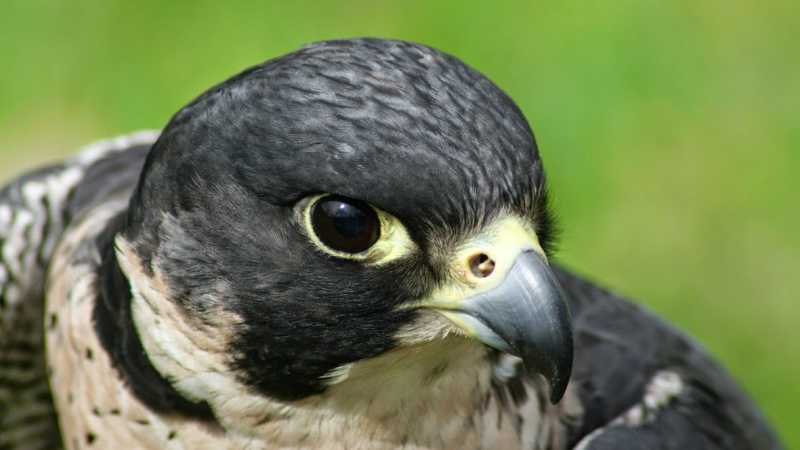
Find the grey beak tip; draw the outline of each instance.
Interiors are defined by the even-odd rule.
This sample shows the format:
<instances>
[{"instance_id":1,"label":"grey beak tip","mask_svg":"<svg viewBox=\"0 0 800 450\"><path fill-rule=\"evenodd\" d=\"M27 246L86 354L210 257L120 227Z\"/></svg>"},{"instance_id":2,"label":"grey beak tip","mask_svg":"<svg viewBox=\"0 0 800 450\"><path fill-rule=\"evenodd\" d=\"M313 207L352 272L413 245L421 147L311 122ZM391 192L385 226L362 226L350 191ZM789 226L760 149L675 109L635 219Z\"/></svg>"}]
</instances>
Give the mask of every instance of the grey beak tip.
<instances>
[{"instance_id":1,"label":"grey beak tip","mask_svg":"<svg viewBox=\"0 0 800 450\"><path fill-rule=\"evenodd\" d=\"M566 378L560 375L558 375L550 380L550 402L554 405L560 402L564 395L568 386L569 378Z\"/></svg>"},{"instance_id":2,"label":"grey beak tip","mask_svg":"<svg viewBox=\"0 0 800 450\"><path fill-rule=\"evenodd\" d=\"M559 355L554 362L555 369L552 376L549 381L551 389L550 400L552 404L558 403L563 397L570 381L573 362L573 346L571 331L566 341L567 343L565 347L560 349Z\"/></svg>"},{"instance_id":3,"label":"grey beak tip","mask_svg":"<svg viewBox=\"0 0 800 450\"><path fill-rule=\"evenodd\" d=\"M544 351L536 349L521 356L524 363L528 369L540 373L548 383L550 388L549 397L551 403L556 404L562 399L568 386L571 375L573 356L571 335L563 347L550 349Z\"/></svg>"},{"instance_id":4,"label":"grey beak tip","mask_svg":"<svg viewBox=\"0 0 800 450\"><path fill-rule=\"evenodd\" d=\"M530 251L521 254L514 263L505 280L493 290L474 297L465 305L464 311L475 318L475 326L483 340L496 348L520 356L529 370L540 372L550 383L550 400L554 404L561 400L564 395L570 378L573 359L573 347L570 312L560 285L545 260L537 253Z\"/></svg>"},{"instance_id":5,"label":"grey beak tip","mask_svg":"<svg viewBox=\"0 0 800 450\"><path fill-rule=\"evenodd\" d=\"M469 298L459 311L464 321L469 322L477 336L486 344L499 350L521 357L527 369L542 374L550 384L550 401L554 404L559 402L566 391L572 369L572 321L564 293L545 259L534 251L526 251L519 255L503 281L491 290Z\"/></svg>"}]
</instances>

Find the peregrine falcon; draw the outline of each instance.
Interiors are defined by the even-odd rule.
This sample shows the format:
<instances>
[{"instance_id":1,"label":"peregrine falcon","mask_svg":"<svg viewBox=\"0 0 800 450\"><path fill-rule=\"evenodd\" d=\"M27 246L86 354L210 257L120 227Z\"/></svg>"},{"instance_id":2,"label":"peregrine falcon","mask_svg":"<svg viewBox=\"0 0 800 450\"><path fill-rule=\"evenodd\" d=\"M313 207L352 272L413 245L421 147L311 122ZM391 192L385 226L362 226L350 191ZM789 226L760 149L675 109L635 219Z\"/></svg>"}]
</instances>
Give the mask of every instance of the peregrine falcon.
<instances>
[{"instance_id":1,"label":"peregrine falcon","mask_svg":"<svg viewBox=\"0 0 800 450\"><path fill-rule=\"evenodd\" d=\"M251 68L214 87L179 111L162 131L140 133L94 144L70 160L21 176L0 192L0 449L90 448L165 449L624 449L781 449L781 444L754 403L698 344L649 312L552 263L554 231L542 161L530 127L516 104L490 80L454 57L422 45L392 40L358 39L318 43Z\"/></svg>"}]
</instances>

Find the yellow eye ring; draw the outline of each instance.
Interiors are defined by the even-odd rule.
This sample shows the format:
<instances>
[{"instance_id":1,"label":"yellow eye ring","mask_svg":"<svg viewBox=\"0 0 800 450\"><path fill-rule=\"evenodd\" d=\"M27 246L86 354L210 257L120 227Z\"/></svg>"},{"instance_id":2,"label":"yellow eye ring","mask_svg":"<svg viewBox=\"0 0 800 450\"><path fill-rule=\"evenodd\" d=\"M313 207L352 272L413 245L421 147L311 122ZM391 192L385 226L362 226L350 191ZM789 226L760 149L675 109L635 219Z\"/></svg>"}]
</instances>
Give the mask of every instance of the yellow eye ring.
<instances>
[{"instance_id":1,"label":"yellow eye ring","mask_svg":"<svg viewBox=\"0 0 800 450\"><path fill-rule=\"evenodd\" d=\"M325 253L338 258L363 262L370 265L380 265L408 254L417 248L399 219L363 201L334 194L319 194L308 199L304 202L303 219L306 233L314 245Z\"/></svg>"}]
</instances>

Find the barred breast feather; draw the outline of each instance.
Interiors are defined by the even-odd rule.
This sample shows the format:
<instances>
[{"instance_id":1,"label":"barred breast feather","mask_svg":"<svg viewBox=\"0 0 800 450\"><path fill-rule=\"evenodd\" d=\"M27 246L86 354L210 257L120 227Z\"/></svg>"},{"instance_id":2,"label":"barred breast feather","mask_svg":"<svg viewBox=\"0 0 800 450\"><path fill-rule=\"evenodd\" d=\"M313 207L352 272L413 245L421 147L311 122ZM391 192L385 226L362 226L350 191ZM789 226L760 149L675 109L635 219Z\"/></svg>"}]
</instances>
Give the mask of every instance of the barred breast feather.
<instances>
[{"instance_id":1,"label":"barred breast feather","mask_svg":"<svg viewBox=\"0 0 800 450\"><path fill-rule=\"evenodd\" d=\"M11 181L0 190L0 449L43 449L58 448L62 445L48 383L48 370L45 363L43 329L57 320L56 316L45 317L44 308L45 276L51 264L51 256L65 229L85 210L103 201L108 190L121 188L120 183L128 184L132 188L147 150L159 134L150 130L99 142L83 149L77 156L64 162L36 170ZM129 173L127 177L119 170L123 167Z\"/></svg>"}]
</instances>

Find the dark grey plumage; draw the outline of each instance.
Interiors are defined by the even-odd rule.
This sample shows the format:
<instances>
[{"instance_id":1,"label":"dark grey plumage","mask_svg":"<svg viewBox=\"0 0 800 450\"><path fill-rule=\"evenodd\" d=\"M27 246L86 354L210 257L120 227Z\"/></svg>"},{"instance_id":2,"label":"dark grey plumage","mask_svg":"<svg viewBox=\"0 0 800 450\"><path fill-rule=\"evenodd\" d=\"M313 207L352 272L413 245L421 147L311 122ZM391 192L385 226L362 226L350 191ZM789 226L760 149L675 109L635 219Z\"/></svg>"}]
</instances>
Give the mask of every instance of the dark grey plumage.
<instances>
[{"instance_id":1,"label":"dark grey plumage","mask_svg":"<svg viewBox=\"0 0 800 450\"><path fill-rule=\"evenodd\" d=\"M55 366L54 394L68 448L85 445L190 446L272 448L252 436L266 435L298 448L317 448L308 429L339 428L296 405L314 405L350 391L336 379L342 368L361 364L369 376L381 376L369 364L402 352L406 327L426 317L409 305L453 278L445 262L465 238L507 213L523 218L535 231L546 253L551 252L552 232L542 164L530 129L515 104L486 78L452 57L410 42L354 40L318 44L246 71L214 88L177 113L156 142L155 135L104 143L67 163L19 179L0 193L0 232L3 236L2 297L0 348L0 448L47 448L58 440L42 351L42 316L51 326L49 341L77 343L92 356L75 374ZM380 410L400 432L366 431L355 446L393 448L671 449L780 449L780 444L754 404L698 345L656 317L561 268L554 269L572 313L575 355L571 380L564 401L552 407L537 367L523 368L519 359L450 337L428 345L457 348L416 379L411 371L400 382L389 377L375 392L365 378L354 392L376 393L366 411ZM313 247L297 214L305 199L322 192L364 200L401 221L415 247L399 258L378 266L334 258ZM463 394L474 396L452 422L417 423L411 414L373 407L404 387L402 405L413 404L423 395L440 395L451 378L470 386ZM182 368L148 349L159 343L149 333L192 332L190 341L203 343ZM80 379L109 381L125 402L96 395L59 392ZM134 322L136 299L149 288L159 314L148 328ZM43 286L71 285L93 287L64 294L66 299L48 298L45 312ZM313 419L303 436L285 432L306 413ZM477 358L473 374L459 365L459 353ZM244 437L233 425L250 426L253 413L258 416ZM58 308L67 308L72 321L66 326ZM72 329L86 333L85 341L69 336ZM466 442L447 440L456 436L475 438ZM164 354L184 349L164 347ZM227 357L217 360L216 347Z\"/></svg>"}]
</instances>

